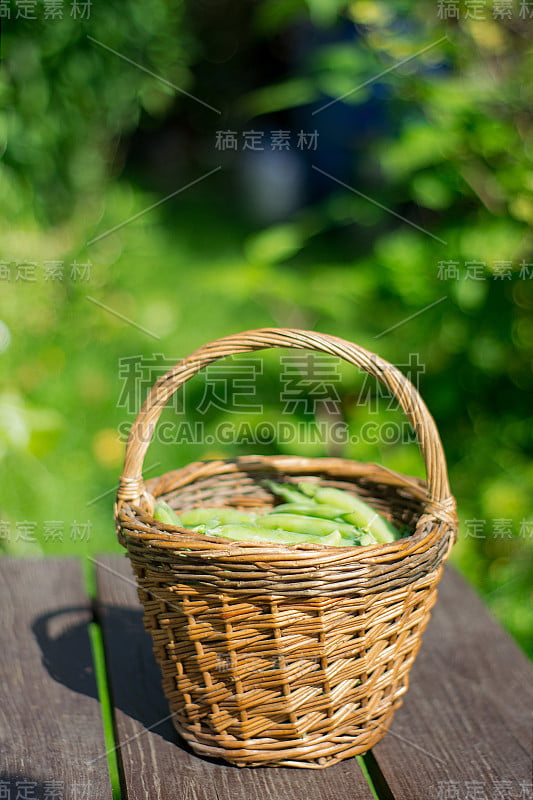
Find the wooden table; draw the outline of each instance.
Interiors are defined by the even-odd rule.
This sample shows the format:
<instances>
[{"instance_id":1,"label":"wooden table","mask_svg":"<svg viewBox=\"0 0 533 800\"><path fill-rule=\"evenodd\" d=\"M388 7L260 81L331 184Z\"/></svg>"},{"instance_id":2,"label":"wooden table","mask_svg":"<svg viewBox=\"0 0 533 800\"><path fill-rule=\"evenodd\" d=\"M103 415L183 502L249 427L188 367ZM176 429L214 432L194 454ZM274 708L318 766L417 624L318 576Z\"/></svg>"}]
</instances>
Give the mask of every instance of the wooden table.
<instances>
[{"instance_id":1,"label":"wooden table","mask_svg":"<svg viewBox=\"0 0 533 800\"><path fill-rule=\"evenodd\" d=\"M411 675L411 686L386 738L363 759L350 759L323 770L280 768L242 769L193 755L173 730L148 636L143 629L141 612L129 563L124 557L96 558L96 599L88 596L81 561L60 559L34 560L0 559L1 612L0 800L134 800L323 800L392 800L525 800L532 798L533 666L489 614L476 595L454 571L448 567L439 588L439 597ZM100 637L104 644L107 672L94 659ZM114 727L105 740L102 712L113 715ZM109 692L110 708L104 699Z\"/></svg>"}]
</instances>

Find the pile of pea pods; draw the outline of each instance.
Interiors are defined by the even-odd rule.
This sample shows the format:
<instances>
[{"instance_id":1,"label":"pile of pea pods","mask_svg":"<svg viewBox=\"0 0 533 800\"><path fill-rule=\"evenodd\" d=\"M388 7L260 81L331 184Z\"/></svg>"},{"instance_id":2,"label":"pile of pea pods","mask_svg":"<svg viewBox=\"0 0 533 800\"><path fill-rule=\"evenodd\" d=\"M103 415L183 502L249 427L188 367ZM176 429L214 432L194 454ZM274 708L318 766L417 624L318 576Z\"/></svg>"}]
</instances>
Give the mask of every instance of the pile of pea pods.
<instances>
[{"instance_id":1,"label":"pile of pea pods","mask_svg":"<svg viewBox=\"0 0 533 800\"><path fill-rule=\"evenodd\" d=\"M410 532L406 528L398 529L366 502L352 494L339 489L324 487L309 481L292 484L278 484L271 481L264 481L269 490L284 501L265 513L246 512L226 507L199 507L178 514L163 501L157 501L153 518L167 525L190 529L209 536L218 536L241 541L260 541L287 544L311 543L332 546L361 546L392 542Z\"/></svg>"}]
</instances>

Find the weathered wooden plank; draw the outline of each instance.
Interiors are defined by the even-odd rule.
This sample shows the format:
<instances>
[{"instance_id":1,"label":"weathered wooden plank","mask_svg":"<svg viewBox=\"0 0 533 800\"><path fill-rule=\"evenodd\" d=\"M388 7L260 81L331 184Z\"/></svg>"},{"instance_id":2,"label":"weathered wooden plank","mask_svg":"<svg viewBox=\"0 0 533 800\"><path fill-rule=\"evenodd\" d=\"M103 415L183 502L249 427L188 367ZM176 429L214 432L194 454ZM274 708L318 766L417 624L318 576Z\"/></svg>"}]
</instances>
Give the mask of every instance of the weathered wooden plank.
<instances>
[{"instance_id":1,"label":"weathered wooden plank","mask_svg":"<svg viewBox=\"0 0 533 800\"><path fill-rule=\"evenodd\" d=\"M70 800L110 799L112 795L108 772L105 746L87 625L92 616L91 605L83 586L80 565L77 561L59 559L25 560L2 558L0 562L0 589L2 600L0 611L0 678L1 692L0 713L0 796L7 798L64 798Z\"/></svg>"},{"instance_id":2,"label":"weathered wooden plank","mask_svg":"<svg viewBox=\"0 0 533 800\"><path fill-rule=\"evenodd\" d=\"M126 558L99 557L97 574L98 588L98 613L103 629L109 678L115 711L124 782L129 800L162 800L180 798L184 800L323 800L371 800L372 795L355 759L351 759L323 770L280 768L240 768L198 757L178 737L169 719L169 710L161 688L161 675L152 653L151 637L143 631L141 608L138 601L133 573Z\"/></svg>"},{"instance_id":3,"label":"weathered wooden plank","mask_svg":"<svg viewBox=\"0 0 533 800\"><path fill-rule=\"evenodd\" d=\"M475 800L532 798L533 667L517 646L487 611L480 599L454 570L446 568L432 618L425 633L421 649L411 673L411 684L402 708L398 710L388 735L372 750L377 766L397 800L426 800L439 797Z\"/></svg>"}]
</instances>

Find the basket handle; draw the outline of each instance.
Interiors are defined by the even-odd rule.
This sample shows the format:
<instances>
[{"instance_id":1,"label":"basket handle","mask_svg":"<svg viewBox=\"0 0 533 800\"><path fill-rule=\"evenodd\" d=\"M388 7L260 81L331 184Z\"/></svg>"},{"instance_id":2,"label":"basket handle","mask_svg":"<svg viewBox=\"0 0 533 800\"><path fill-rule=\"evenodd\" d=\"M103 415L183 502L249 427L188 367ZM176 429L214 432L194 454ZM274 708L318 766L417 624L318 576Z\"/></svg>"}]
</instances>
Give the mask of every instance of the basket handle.
<instances>
[{"instance_id":1,"label":"basket handle","mask_svg":"<svg viewBox=\"0 0 533 800\"><path fill-rule=\"evenodd\" d=\"M126 448L124 467L116 499L138 505L144 492L142 469L144 458L163 407L176 390L205 366L226 356L274 347L313 350L337 356L362 369L380 381L395 395L415 432L425 464L429 499L427 512L447 522L455 520L455 503L450 494L445 457L441 441L434 420L414 386L396 367L369 351L344 339L332 335L295 329L279 328L263 328L225 337L206 344L179 362L155 383L132 426Z\"/></svg>"}]
</instances>

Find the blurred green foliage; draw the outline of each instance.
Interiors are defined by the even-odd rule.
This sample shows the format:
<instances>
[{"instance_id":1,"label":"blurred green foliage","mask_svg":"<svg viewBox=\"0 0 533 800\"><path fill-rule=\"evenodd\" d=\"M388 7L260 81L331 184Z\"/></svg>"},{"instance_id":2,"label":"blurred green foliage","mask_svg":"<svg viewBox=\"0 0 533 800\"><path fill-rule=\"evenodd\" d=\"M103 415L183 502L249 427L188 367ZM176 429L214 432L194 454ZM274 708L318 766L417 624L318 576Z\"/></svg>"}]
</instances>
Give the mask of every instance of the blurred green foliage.
<instances>
[{"instance_id":1,"label":"blurred green foliage","mask_svg":"<svg viewBox=\"0 0 533 800\"><path fill-rule=\"evenodd\" d=\"M441 431L462 523L452 559L480 591L500 620L532 657L531 578L533 572L532 459L533 267L529 262L533 213L531 19L493 19L489 5L484 20L438 18L438 4L357 0L353 3L265 1L240 8L222 2L217 13L231 26L233 12L244 43L220 69L209 58L213 48L223 48L212 5L189 9L166 0L132 1L94 6L90 20L29 20L5 32L0 114L2 198L0 344L3 385L0 402L1 547L17 554L118 552L112 521L113 495L125 451L118 430L135 415L117 403L124 387L118 359L159 355L176 360L210 339L249 328L276 325L315 328L353 340L406 370L411 353L425 366L418 385ZM348 91L345 102L356 109L368 101L376 74L392 124L365 142L364 157L354 155L354 179L336 176L373 199L374 203L342 186L279 223L258 228L239 212L225 170L143 214L158 199L218 166L212 132L311 103L325 103ZM331 442L246 444L152 444L146 461L150 476L198 459L256 451L338 455L381 462L394 469L422 476L423 468L414 442L361 441L341 447ZM326 34L340 18L353 22L359 37L349 42L321 39L294 71L272 76L248 70L255 48L276 50L295 25L311 22ZM128 160L128 141L184 120L195 146L176 154L169 176ZM401 415L352 371L344 367L339 385L343 414L354 436L369 422L400 421ZM230 406L206 415L208 433L222 421L279 421L279 354L265 354L264 371L256 380L264 415L235 415ZM193 422L206 380L197 375L188 388L186 418ZM62 280L45 278L45 263L63 265ZM328 108L312 118L323 136L328 132ZM16 279L20 263L35 267L35 280ZM103 45L165 78L167 84L130 64ZM225 111L222 118L183 92ZM89 275L82 280L72 264L89 264ZM176 421L172 408L162 418Z\"/></svg>"}]
</instances>

